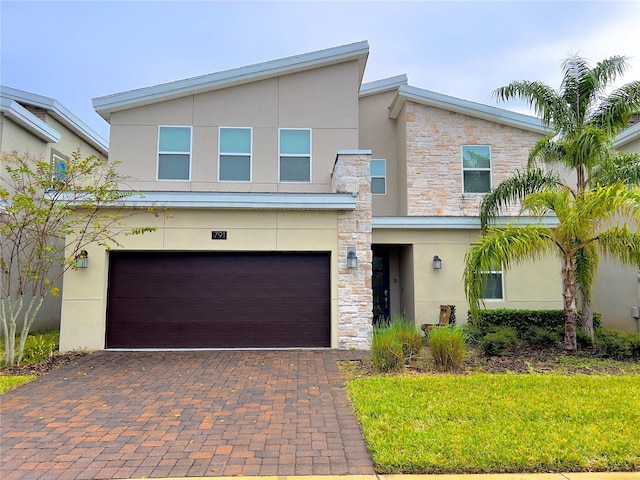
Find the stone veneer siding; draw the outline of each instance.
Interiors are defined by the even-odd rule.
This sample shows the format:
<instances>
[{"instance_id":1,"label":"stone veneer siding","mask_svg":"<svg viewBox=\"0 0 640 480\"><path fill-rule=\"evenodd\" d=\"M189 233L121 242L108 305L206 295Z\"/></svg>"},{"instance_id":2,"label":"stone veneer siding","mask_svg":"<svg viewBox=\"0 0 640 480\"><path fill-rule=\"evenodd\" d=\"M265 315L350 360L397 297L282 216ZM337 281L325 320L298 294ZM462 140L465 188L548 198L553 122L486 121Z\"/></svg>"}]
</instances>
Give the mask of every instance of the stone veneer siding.
<instances>
[{"instance_id":1,"label":"stone veneer siding","mask_svg":"<svg viewBox=\"0 0 640 480\"><path fill-rule=\"evenodd\" d=\"M333 191L337 193L353 193L358 196L356 210L342 211L338 213L338 243L337 247L338 263L338 349L370 349L373 316L372 269L372 203L370 183L370 153L356 153L338 153L332 177ZM347 269L346 262L348 247L356 247L358 263L355 269Z\"/></svg>"},{"instance_id":2,"label":"stone veneer siding","mask_svg":"<svg viewBox=\"0 0 640 480\"><path fill-rule=\"evenodd\" d=\"M407 216L477 216L483 194L463 194L463 185L461 145L491 145L491 181L494 186L511 176L515 170L526 168L529 151L542 135L536 133L433 107L407 102L406 113ZM507 215L518 214L518 206L502 211Z\"/></svg>"}]
</instances>

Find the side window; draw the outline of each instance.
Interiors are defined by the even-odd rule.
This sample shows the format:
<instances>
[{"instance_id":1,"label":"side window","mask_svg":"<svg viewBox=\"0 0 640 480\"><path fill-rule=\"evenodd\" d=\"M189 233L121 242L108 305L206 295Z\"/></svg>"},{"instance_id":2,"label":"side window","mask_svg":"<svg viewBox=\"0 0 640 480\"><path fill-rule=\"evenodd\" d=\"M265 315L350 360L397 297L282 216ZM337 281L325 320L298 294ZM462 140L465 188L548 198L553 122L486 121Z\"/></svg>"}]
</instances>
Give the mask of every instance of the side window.
<instances>
[{"instance_id":1,"label":"side window","mask_svg":"<svg viewBox=\"0 0 640 480\"><path fill-rule=\"evenodd\" d=\"M66 179L67 171L67 167L68 157L52 149L51 155L52 175L52 180L57 181L63 181Z\"/></svg>"},{"instance_id":2,"label":"side window","mask_svg":"<svg viewBox=\"0 0 640 480\"><path fill-rule=\"evenodd\" d=\"M158 161L157 180L190 180L191 148L191 127L164 126L160 126L158 138Z\"/></svg>"},{"instance_id":3,"label":"side window","mask_svg":"<svg viewBox=\"0 0 640 480\"><path fill-rule=\"evenodd\" d=\"M371 194L378 194L382 195L386 194L386 160L382 159L372 159L370 164L371 186Z\"/></svg>"},{"instance_id":4,"label":"side window","mask_svg":"<svg viewBox=\"0 0 640 480\"><path fill-rule=\"evenodd\" d=\"M279 180L282 182L311 182L311 129L279 129Z\"/></svg>"},{"instance_id":5,"label":"side window","mask_svg":"<svg viewBox=\"0 0 640 480\"><path fill-rule=\"evenodd\" d=\"M503 282L503 270L493 270L491 271L483 272L482 275L484 278L484 290L483 299L504 299Z\"/></svg>"},{"instance_id":6,"label":"side window","mask_svg":"<svg viewBox=\"0 0 640 480\"><path fill-rule=\"evenodd\" d=\"M242 181L246 182L251 181L252 134L252 128L238 128L220 127L219 132L219 181Z\"/></svg>"},{"instance_id":7,"label":"side window","mask_svg":"<svg viewBox=\"0 0 640 480\"><path fill-rule=\"evenodd\" d=\"M491 155L490 146L486 145L462 145L462 152L463 178L463 193L486 193L490 191L491 187Z\"/></svg>"}]
</instances>

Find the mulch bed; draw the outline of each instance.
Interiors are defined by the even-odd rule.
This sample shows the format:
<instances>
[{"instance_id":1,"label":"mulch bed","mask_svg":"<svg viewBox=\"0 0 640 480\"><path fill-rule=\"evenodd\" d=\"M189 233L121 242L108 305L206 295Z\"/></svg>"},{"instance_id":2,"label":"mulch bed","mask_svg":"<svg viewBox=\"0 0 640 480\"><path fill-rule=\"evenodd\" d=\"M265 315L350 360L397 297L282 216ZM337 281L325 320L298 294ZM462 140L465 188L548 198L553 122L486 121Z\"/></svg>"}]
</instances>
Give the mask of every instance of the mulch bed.
<instances>
[{"instance_id":1,"label":"mulch bed","mask_svg":"<svg viewBox=\"0 0 640 480\"><path fill-rule=\"evenodd\" d=\"M32 375L41 376L62 366L71 363L88 354L85 352L70 352L51 356L47 361L40 364L26 365L15 365L11 367L4 367L0 369L0 375Z\"/></svg>"}]
</instances>

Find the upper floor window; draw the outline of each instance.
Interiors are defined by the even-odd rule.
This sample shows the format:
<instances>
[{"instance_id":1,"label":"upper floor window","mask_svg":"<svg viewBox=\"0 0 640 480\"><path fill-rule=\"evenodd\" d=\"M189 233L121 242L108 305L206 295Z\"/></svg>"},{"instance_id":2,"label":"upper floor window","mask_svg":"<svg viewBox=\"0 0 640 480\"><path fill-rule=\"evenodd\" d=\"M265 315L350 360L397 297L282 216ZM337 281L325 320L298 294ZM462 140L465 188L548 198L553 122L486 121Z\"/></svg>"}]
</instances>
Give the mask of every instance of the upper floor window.
<instances>
[{"instance_id":1,"label":"upper floor window","mask_svg":"<svg viewBox=\"0 0 640 480\"><path fill-rule=\"evenodd\" d=\"M490 191L491 187L491 153L489 145L463 145L462 150L463 176L463 193L486 193Z\"/></svg>"},{"instance_id":2,"label":"upper floor window","mask_svg":"<svg viewBox=\"0 0 640 480\"><path fill-rule=\"evenodd\" d=\"M370 163L371 187L371 194L386 194L386 160L382 159L372 159Z\"/></svg>"},{"instance_id":3,"label":"upper floor window","mask_svg":"<svg viewBox=\"0 0 640 480\"><path fill-rule=\"evenodd\" d=\"M159 126L158 153L158 180L190 180L191 148L191 127L175 126Z\"/></svg>"},{"instance_id":4,"label":"upper floor window","mask_svg":"<svg viewBox=\"0 0 640 480\"><path fill-rule=\"evenodd\" d=\"M311 129L279 129L279 180L282 182L311 182Z\"/></svg>"},{"instance_id":5,"label":"upper floor window","mask_svg":"<svg viewBox=\"0 0 640 480\"><path fill-rule=\"evenodd\" d=\"M252 130L251 128L240 128L220 127L219 132L219 181L251 181Z\"/></svg>"},{"instance_id":6,"label":"upper floor window","mask_svg":"<svg viewBox=\"0 0 640 480\"><path fill-rule=\"evenodd\" d=\"M484 272L481 274L484 278L484 288L483 299L504 299L503 288L503 272L500 268L500 270L495 270Z\"/></svg>"},{"instance_id":7,"label":"upper floor window","mask_svg":"<svg viewBox=\"0 0 640 480\"><path fill-rule=\"evenodd\" d=\"M52 175L52 179L55 181L59 181L61 182L65 180L67 175L67 167L68 157L52 149L51 155Z\"/></svg>"}]
</instances>

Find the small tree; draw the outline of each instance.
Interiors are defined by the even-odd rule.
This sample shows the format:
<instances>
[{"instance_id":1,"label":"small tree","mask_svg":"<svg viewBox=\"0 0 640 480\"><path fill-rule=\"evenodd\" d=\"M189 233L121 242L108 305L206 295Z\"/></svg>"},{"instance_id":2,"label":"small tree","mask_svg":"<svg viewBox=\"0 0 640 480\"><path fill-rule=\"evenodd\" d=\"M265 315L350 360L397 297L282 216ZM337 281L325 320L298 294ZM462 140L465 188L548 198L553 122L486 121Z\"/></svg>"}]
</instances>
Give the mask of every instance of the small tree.
<instances>
[{"instance_id":1,"label":"small tree","mask_svg":"<svg viewBox=\"0 0 640 480\"><path fill-rule=\"evenodd\" d=\"M0 156L0 305L0 320L5 341L5 362L12 366L15 362L15 342L18 324L21 323L20 338L17 361L21 362L28 333L46 297L59 295L57 284L67 270L76 268L76 257L83 255L87 246L94 243L105 246L120 245L115 238L119 234L141 234L155 229L151 228L119 228L116 233L113 227L122 227L124 219L137 213L134 209L124 207L124 201L134 192L120 191L119 186L125 179L115 171L116 163L105 161L95 156L83 158L76 152L63 164L55 164L33 158L29 153L21 154L14 152Z\"/></svg>"}]
</instances>

